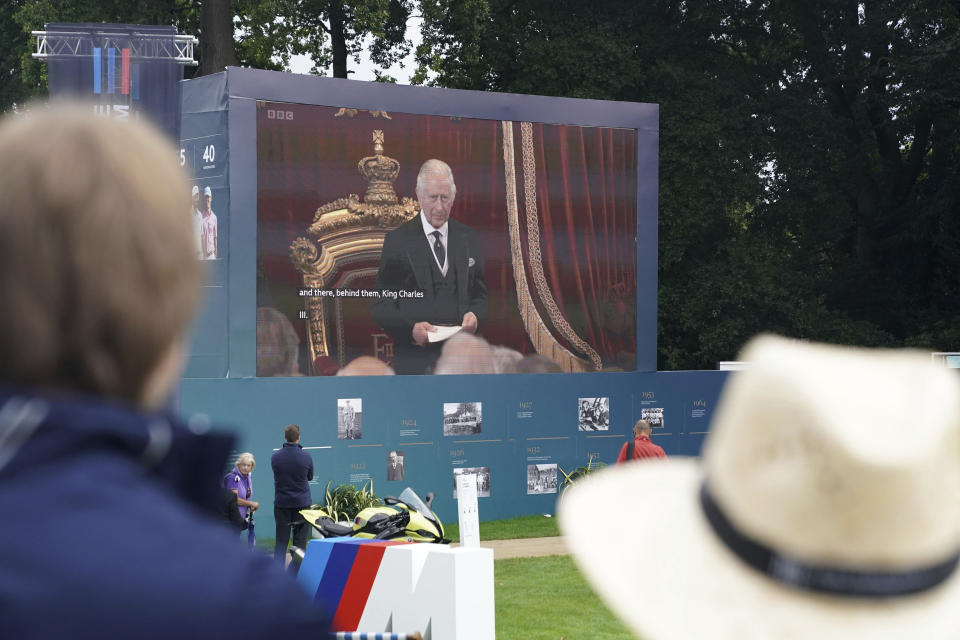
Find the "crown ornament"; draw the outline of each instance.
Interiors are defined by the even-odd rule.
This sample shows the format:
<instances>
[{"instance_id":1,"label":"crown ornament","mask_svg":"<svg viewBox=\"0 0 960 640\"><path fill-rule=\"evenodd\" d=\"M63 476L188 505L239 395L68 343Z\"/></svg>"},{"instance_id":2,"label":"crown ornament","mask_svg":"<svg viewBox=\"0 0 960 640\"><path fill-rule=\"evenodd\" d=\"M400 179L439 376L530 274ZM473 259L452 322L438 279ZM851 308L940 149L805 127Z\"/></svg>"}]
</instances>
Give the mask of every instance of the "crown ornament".
<instances>
[{"instance_id":1,"label":"crown ornament","mask_svg":"<svg viewBox=\"0 0 960 640\"><path fill-rule=\"evenodd\" d=\"M373 130L374 155L362 158L358 164L358 170L368 183L364 198L365 203L383 205L398 204L398 198L394 189L394 182L399 173L400 165L398 161L383 154L384 135L382 130Z\"/></svg>"},{"instance_id":2,"label":"crown ornament","mask_svg":"<svg viewBox=\"0 0 960 640\"><path fill-rule=\"evenodd\" d=\"M358 171L366 182L366 189L362 200L357 194L350 194L322 205L316 210L313 222L308 231L310 235L319 238L324 237L329 233L352 229L362 225L390 229L414 217L419 211L419 204L414 198L397 196L394 185L401 169L399 161L384 154L384 131L372 130L372 138L374 155L362 158L358 163Z\"/></svg>"}]
</instances>

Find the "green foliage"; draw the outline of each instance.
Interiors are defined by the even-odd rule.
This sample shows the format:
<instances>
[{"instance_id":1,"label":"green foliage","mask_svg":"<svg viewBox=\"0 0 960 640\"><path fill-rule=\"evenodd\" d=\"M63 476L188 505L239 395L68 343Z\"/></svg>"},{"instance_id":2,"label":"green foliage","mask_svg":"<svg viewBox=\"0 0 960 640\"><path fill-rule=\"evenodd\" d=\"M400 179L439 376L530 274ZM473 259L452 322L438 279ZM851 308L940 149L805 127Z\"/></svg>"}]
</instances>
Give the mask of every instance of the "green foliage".
<instances>
[{"instance_id":1,"label":"green foliage","mask_svg":"<svg viewBox=\"0 0 960 640\"><path fill-rule=\"evenodd\" d=\"M578 467L568 473L562 467L557 467L564 477L560 485L560 492L564 492L579 480L588 476L593 473L602 469L608 466L603 462L598 460L597 454L589 454L587 464Z\"/></svg>"},{"instance_id":2,"label":"green foliage","mask_svg":"<svg viewBox=\"0 0 960 640\"><path fill-rule=\"evenodd\" d=\"M734 359L741 345L757 332L772 331L795 337L863 345L911 345L933 350L960 349L960 146L960 5L951 1L853 3L831 0L812 3L746 3L741 0L674 2L502 0L423 0L424 42L417 50L417 81L447 87L647 102L660 104L659 303L658 345L660 369L713 368L718 360Z\"/></svg>"},{"instance_id":3,"label":"green foliage","mask_svg":"<svg viewBox=\"0 0 960 640\"><path fill-rule=\"evenodd\" d=\"M15 18L23 0L12 0L0 5L0 71L3 75L4 81L0 83L0 109L5 110L14 104L21 104L32 94L23 79L22 61L25 55L29 56L29 49L27 45L27 38L22 26L17 22Z\"/></svg>"},{"instance_id":4,"label":"green foliage","mask_svg":"<svg viewBox=\"0 0 960 640\"><path fill-rule=\"evenodd\" d=\"M365 45L373 63L385 69L407 55L412 45L406 37L406 23L415 6L412 0L230 0L237 37L234 44L240 64L249 67L280 70L289 68L291 56L301 54L309 55L315 64L314 73L325 74L335 62L342 66L342 76L346 78L348 60L358 61ZM35 38L29 35L32 30L41 30L47 22L80 22L173 25L179 32L200 37L200 0L5 0L0 5L0 73L5 80L0 85L0 111L47 93L46 66L29 56L35 49ZM192 77L197 68L187 67L184 77ZM390 76L380 75L380 81L391 82Z\"/></svg>"},{"instance_id":5,"label":"green foliage","mask_svg":"<svg viewBox=\"0 0 960 640\"><path fill-rule=\"evenodd\" d=\"M627 640L634 637L615 617L591 589L570 556L547 556L543 557L498 560L494 562L496 637L508 640L542 640L602 638L610 640Z\"/></svg>"},{"instance_id":6,"label":"green foliage","mask_svg":"<svg viewBox=\"0 0 960 640\"><path fill-rule=\"evenodd\" d=\"M234 0L238 24L244 35L237 44L238 54L242 50L249 59L265 64L266 68L287 67L291 55L308 55L314 64L313 73L325 75L332 66L332 75L346 78L348 59L358 63L367 38L370 42L365 48L374 64L387 68L407 55L412 45L406 37L406 23L414 7L413 0Z\"/></svg>"},{"instance_id":7,"label":"green foliage","mask_svg":"<svg viewBox=\"0 0 960 640\"><path fill-rule=\"evenodd\" d=\"M383 503L375 494L373 490L373 480L371 479L358 488L351 484L342 484L331 490L331 481L327 483L324 494L324 503L311 506L312 509L323 509L337 522L353 520L356 515L365 508L379 506Z\"/></svg>"},{"instance_id":8,"label":"green foliage","mask_svg":"<svg viewBox=\"0 0 960 640\"><path fill-rule=\"evenodd\" d=\"M423 24L414 82L457 88L657 103L660 107L658 364L660 369L703 369L732 358L747 339L761 331L830 342L948 351L960 349L960 37L960 6L954 0L851 2L838 1L762 3L739 0L652 1L610 0L419 0ZM347 76L347 61L358 58L367 37L373 61L385 68L410 51L403 28L418 4L411 0L232 0L240 64L264 68L286 68L292 54L310 55L316 72ZM0 109L6 110L46 91L45 67L29 57L34 45L29 33L49 21L173 24L183 33L199 34L199 0L7 0L0 8Z\"/></svg>"}]
</instances>

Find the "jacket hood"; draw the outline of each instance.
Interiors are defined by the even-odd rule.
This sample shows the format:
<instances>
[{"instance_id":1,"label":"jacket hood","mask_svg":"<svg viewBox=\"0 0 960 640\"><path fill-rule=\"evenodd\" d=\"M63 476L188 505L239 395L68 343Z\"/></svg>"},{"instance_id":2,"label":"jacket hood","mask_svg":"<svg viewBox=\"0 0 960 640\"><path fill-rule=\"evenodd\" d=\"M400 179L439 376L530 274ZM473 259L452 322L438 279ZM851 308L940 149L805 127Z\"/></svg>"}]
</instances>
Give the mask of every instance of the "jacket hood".
<instances>
[{"instance_id":1,"label":"jacket hood","mask_svg":"<svg viewBox=\"0 0 960 640\"><path fill-rule=\"evenodd\" d=\"M111 453L138 463L181 498L207 511L216 508L219 502L220 479L234 444L233 436L223 433L194 433L173 415L165 412L145 412L117 401L51 390L26 389L4 386L0 390L0 481L40 468L59 465L85 453Z\"/></svg>"}]
</instances>

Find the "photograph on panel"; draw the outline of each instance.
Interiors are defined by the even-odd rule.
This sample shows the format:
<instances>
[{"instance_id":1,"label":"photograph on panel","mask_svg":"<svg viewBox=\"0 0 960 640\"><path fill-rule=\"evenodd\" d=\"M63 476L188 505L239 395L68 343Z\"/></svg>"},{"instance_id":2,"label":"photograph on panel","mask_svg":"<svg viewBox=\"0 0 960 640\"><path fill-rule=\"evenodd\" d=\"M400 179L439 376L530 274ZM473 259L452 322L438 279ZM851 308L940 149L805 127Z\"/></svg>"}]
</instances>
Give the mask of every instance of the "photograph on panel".
<instances>
[{"instance_id":1,"label":"photograph on panel","mask_svg":"<svg viewBox=\"0 0 960 640\"><path fill-rule=\"evenodd\" d=\"M580 431L604 431L609 430L610 423L609 408L609 397L596 397L592 398L580 398L578 409L578 422Z\"/></svg>"},{"instance_id":2,"label":"photograph on panel","mask_svg":"<svg viewBox=\"0 0 960 640\"><path fill-rule=\"evenodd\" d=\"M462 402L460 403L443 403L443 436L472 435L481 433L481 402Z\"/></svg>"},{"instance_id":3,"label":"photograph on panel","mask_svg":"<svg viewBox=\"0 0 960 640\"><path fill-rule=\"evenodd\" d=\"M360 439L362 435L362 399L356 398L350 399L338 399L337 404L338 413L337 420L337 436L339 440L354 439Z\"/></svg>"},{"instance_id":4,"label":"photograph on panel","mask_svg":"<svg viewBox=\"0 0 960 640\"><path fill-rule=\"evenodd\" d=\"M645 420L650 426L653 429L661 429L665 427L664 418L664 408L641 408L641 419Z\"/></svg>"},{"instance_id":5,"label":"photograph on panel","mask_svg":"<svg viewBox=\"0 0 960 640\"><path fill-rule=\"evenodd\" d=\"M191 219L193 226L193 238L196 245L198 259L206 260L218 260L218 228L217 217L213 210L213 191L209 185L201 188L198 184L194 184L191 189Z\"/></svg>"},{"instance_id":6,"label":"photograph on panel","mask_svg":"<svg viewBox=\"0 0 960 640\"><path fill-rule=\"evenodd\" d=\"M533 464L527 466L527 495L542 494L553 494L557 493L557 464L553 463L551 464Z\"/></svg>"},{"instance_id":7,"label":"photograph on panel","mask_svg":"<svg viewBox=\"0 0 960 640\"><path fill-rule=\"evenodd\" d=\"M404 452L400 450L390 450L387 456L387 477L388 481L402 481L405 477L405 463Z\"/></svg>"},{"instance_id":8,"label":"photograph on panel","mask_svg":"<svg viewBox=\"0 0 960 640\"><path fill-rule=\"evenodd\" d=\"M464 468L454 468L453 473L453 498L457 499L458 495L457 488L457 477L461 475L468 474L476 475L477 479L477 497L490 497L490 467L466 467Z\"/></svg>"}]
</instances>

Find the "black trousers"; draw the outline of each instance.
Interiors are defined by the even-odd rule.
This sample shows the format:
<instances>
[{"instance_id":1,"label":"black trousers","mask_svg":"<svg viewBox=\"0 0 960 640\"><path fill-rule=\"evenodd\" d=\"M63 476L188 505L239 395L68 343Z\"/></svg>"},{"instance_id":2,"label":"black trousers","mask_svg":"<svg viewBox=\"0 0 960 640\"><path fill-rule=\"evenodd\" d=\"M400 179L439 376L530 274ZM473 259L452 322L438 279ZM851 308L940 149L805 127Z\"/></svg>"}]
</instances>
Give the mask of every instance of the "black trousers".
<instances>
[{"instance_id":1,"label":"black trousers","mask_svg":"<svg viewBox=\"0 0 960 640\"><path fill-rule=\"evenodd\" d=\"M307 507L274 507L274 512L276 524L276 533L275 556L278 560L283 561L290 536L291 526L293 530L293 545L305 550L309 532L309 524L298 511L303 508L309 508L309 504Z\"/></svg>"}]
</instances>

